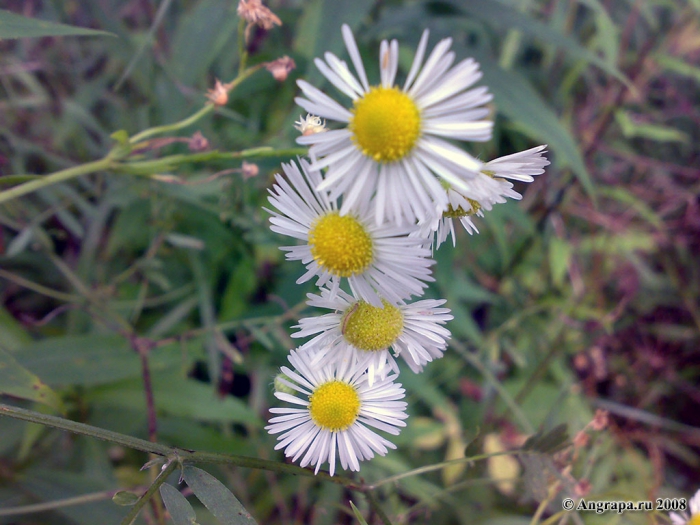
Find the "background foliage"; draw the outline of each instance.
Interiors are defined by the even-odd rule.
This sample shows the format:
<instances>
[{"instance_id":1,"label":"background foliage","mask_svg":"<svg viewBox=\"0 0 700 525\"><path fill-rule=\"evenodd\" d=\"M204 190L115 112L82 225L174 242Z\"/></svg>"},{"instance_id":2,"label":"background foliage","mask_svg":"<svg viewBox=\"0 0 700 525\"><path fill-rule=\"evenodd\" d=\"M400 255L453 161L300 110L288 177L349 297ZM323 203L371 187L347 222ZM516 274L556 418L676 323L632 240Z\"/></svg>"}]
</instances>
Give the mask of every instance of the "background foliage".
<instances>
[{"instance_id":1,"label":"background foliage","mask_svg":"<svg viewBox=\"0 0 700 525\"><path fill-rule=\"evenodd\" d=\"M339 29L343 21L354 28L366 63L375 62L380 38L399 38L404 75L424 26L431 29L431 43L451 35L458 57L474 56L480 61L497 110L494 140L473 152L488 159L547 142L554 164L526 190L524 202L498 206L477 223L482 233L471 237L460 231L456 249L445 245L436 254L434 298L446 297L455 317L450 351L420 375L403 373L411 415L407 429L395 440L399 450L365 464L353 483L377 486L372 493L392 523L521 524L564 518L577 522L668 522L665 513L561 514L561 499L566 492L598 500L688 497L700 486L700 302L700 148L700 3L696 0L502 0L390 1L273 0L268 4L284 23L280 29L254 30L248 63L257 64L289 54L298 67L283 84L262 70L239 84L226 107L169 137L187 138L200 131L213 149L230 153L267 145L276 150L254 158L260 174L243 178L238 158L191 161L134 174L104 171L0 203L0 394L0 401L141 438L188 449L281 460L263 426L272 400L271 382L293 344L289 329L304 312L304 297L314 286L295 286L301 267L283 262L279 239L267 229L266 189L295 142L295 78L322 81L311 60L328 50L345 57ZM42 37L0 40L0 191L38 176L102 158L115 144L114 131L135 132L184 119L203 105L205 89L237 76L239 25L233 0L110 0L60 2L9 0L3 7L35 19L97 29L115 35ZM129 511L109 500L122 488L141 495L160 469L139 470L149 456L129 448L2 416L0 420L0 523L118 524ZM381 517L353 487L256 468L208 466L259 523L376 523ZM411 472L449 460L521 447L526 436L564 424L577 445L554 457L550 442L542 454L499 456ZM201 525L223 519L205 498L218 487L195 467L186 467L184 496L196 493L211 513L191 498ZM190 152L182 139L131 154L137 161ZM610 412L608 428L580 435L598 408ZM160 489L166 503L191 512L168 483ZM30 35L4 17L0 26L6 37ZM137 519L151 523L163 512L154 504ZM37 513L15 508L39 503L45 511ZM66 31L45 23L43 35ZM157 418L148 418L149 391ZM122 505L135 502L120 492Z\"/></svg>"}]
</instances>

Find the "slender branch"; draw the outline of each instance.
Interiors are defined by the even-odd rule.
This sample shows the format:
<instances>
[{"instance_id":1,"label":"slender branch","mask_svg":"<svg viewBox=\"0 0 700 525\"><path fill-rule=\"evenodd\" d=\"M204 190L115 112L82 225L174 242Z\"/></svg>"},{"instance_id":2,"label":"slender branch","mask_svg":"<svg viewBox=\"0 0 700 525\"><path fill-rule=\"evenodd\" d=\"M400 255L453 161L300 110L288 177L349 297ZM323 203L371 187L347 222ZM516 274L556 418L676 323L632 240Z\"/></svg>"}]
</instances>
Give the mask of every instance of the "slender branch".
<instances>
[{"instance_id":1,"label":"slender branch","mask_svg":"<svg viewBox=\"0 0 700 525\"><path fill-rule=\"evenodd\" d=\"M378 516L384 525L392 525L391 521L387 515L381 507L377 498L375 494L370 490L365 490L364 493L367 498L369 503L371 507Z\"/></svg>"},{"instance_id":2,"label":"slender branch","mask_svg":"<svg viewBox=\"0 0 700 525\"><path fill-rule=\"evenodd\" d=\"M320 472L316 475L312 470L285 463L251 457L194 451L167 446L85 424L54 416L43 414L9 405L0 404L0 414L22 420L41 424L50 427L74 433L93 437L134 449L164 457L170 457L177 456L181 462L194 463L200 462L205 463L228 464L243 467L270 471L285 474L302 476L315 478L339 484L355 490L363 490L365 486L349 478L341 476L331 476L324 472Z\"/></svg>"},{"instance_id":3,"label":"slender branch","mask_svg":"<svg viewBox=\"0 0 700 525\"><path fill-rule=\"evenodd\" d=\"M50 427L71 432L76 434L89 436L124 446L129 448L151 453L161 456L169 456L178 450L158 443L154 443L141 439L59 417L40 413L5 404L0 404L0 416L7 416L22 420L41 424Z\"/></svg>"},{"instance_id":4,"label":"slender branch","mask_svg":"<svg viewBox=\"0 0 700 525\"><path fill-rule=\"evenodd\" d=\"M522 450L507 451L484 454L476 455L468 457L459 458L435 464L429 465L391 476L370 485L366 488L372 490L384 485L398 481L402 479L437 470L453 465L465 463L469 463L498 456L507 455L523 454Z\"/></svg>"},{"instance_id":5,"label":"slender branch","mask_svg":"<svg viewBox=\"0 0 700 525\"><path fill-rule=\"evenodd\" d=\"M120 525L130 525L133 523L143 507L147 504L152 497L159 489L161 485L165 482L167 478L180 464L177 460L171 459L166 465L153 482L148 489L139 499L122 521Z\"/></svg>"},{"instance_id":6,"label":"slender branch","mask_svg":"<svg viewBox=\"0 0 700 525\"><path fill-rule=\"evenodd\" d=\"M130 144L134 145L147 138L160 134L179 130L191 125L214 110L215 106L211 103L207 103L199 110L190 116L178 122L172 124L155 127L147 129L133 136L129 139ZM226 85L230 91L236 88L240 83L262 67L262 63L239 73L238 77Z\"/></svg>"},{"instance_id":7,"label":"slender branch","mask_svg":"<svg viewBox=\"0 0 700 525\"><path fill-rule=\"evenodd\" d=\"M46 296L60 301L72 303L81 303L84 301L81 297L54 290L2 269L0 269L0 277L4 278L16 284Z\"/></svg>"},{"instance_id":8,"label":"slender branch","mask_svg":"<svg viewBox=\"0 0 700 525\"><path fill-rule=\"evenodd\" d=\"M0 517L28 514L54 510L60 508L71 506L80 505L87 503L105 500L113 498L115 494L123 489L115 489L106 491L96 492L68 498L45 502L3 509L0 509Z\"/></svg>"},{"instance_id":9,"label":"slender branch","mask_svg":"<svg viewBox=\"0 0 700 525\"><path fill-rule=\"evenodd\" d=\"M104 158L96 161L90 162L59 171L19 185L4 191L0 192L0 204L54 184L72 179L82 175L88 174L108 169L113 165L114 159L108 155Z\"/></svg>"}]
</instances>

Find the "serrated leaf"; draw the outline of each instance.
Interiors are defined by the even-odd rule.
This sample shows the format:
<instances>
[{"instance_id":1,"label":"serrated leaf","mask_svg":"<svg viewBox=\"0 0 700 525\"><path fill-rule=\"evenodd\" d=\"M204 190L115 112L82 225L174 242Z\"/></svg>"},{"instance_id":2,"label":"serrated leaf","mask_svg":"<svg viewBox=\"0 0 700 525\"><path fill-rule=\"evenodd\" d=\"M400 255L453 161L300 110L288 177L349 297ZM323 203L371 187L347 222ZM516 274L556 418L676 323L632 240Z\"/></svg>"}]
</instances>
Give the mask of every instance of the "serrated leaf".
<instances>
[{"instance_id":1,"label":"serrated leaf","mask_svg":"<svg viewBox=\"0 0 700 525\"><path fill-rule=\"evenodd\" d=\"M11 354L0 348L0 394L4 394L41 403L49 406L58 410L62 410L62 404L60 399L52 389L41 381L41 379L21 365Z\"/></svg>"},{"instance_id":2,"label":"serrated leaf","mask_svg":"<svg viewBox=\"0 0 700 525\"><path fill-rule=\"evenodd\" d=\"M184 472L183 476L185 481L197 497L218 520L223 525L249 525L257 523L234 495L215 477L198 468L189 465L184 467Z\"/></svg>"},{"instance_id":3,"label":"serrated leaf","mask_svg":"<svg viewBox=\"0 0 700 525\"><path fill-rule=\"evenodd\" d=\"M0 39L12 39L30 37L63 36L117 36L108 32L67 25L58 23L26 17L6 10L0 10Z\"/></svg>"},{"instance_id":4,"label":"serrated leaf","mask_svg":"<svg viewBox=\"0 0 700 525\"><path fill-rule=\"evenodd\" d=\"M178 489L166 483L160 486L160 493L164 503L175 525L197 525L195 511L187 500Z\"/></svg>"},{"instance_id":5,"label":"serrated leaf","mask_svg":"<svg viewBox=\"0 0 700 525\"><path fill-rule=\"evenodd\" d=\"M566 424L561 424L548 431L539 432L529 437L523 445L522 450L547 454L552 454L564 448L569 445L568 440L568 432Z\"/></svg>"},{"instance_id":6,"label":"serrated leaf","mask_svg":"<svg viewBox=\"0 0 700 525\"><path fill-rule=\"evenodd\" d=\"M359 510L354 504L351 500L349 502L353 512L358 521L360 525L368 525L366 521Z\"/></svg>"},{"instance_id":7,"label":"serrated leaf","mask_svg":"<svg viewBox=\"0 0 700 525\"><path fill-rule=\"evenodd\" d=\"M134 506L139 499L138 495L132 492L126 491L119 491L112 496L112 501L116 504L120 506Z\"/></svg>"}]
</instances>

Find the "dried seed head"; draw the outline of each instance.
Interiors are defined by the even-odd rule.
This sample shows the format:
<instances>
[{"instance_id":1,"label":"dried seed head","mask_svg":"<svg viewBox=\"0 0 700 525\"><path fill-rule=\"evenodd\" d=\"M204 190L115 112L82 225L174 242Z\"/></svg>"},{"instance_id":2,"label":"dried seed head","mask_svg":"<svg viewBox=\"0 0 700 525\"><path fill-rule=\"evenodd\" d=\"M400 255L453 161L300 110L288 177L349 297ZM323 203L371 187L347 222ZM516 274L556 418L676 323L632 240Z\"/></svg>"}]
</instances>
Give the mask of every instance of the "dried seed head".
<instances>
[{"instance_id":1,"label":"dried seed head","mask_svg":"<svg viewBox=\"0 0 700 525\"><path fill-rule=\"evenodd\" d=\"M259 167L253 163L249 163L244 161L242 164L241 171L244 180L252 178L258 175L259 171Z\"/></svg>"},{"instance_id":2,"label":"dried seed head","mask_svg":"<svg viewBox=\"0 0 700 525\"><path fill-rule=\"evenodd\" d=\"M275 80L282 82L286 79L288 75L296 66L296 65L293 59L287 56L283 56L265 65L266 69L271 73Z\"/></svg>"},{"instance_id":3,"label":"dried seed head","mask_svg":"<svg viewBox=\"0 0 700 525\"><path fill-rule=\"evenodd\" d=\"M228 101L228 90L227 86L217 79L214 88L207 91L207 97L214 105L219 106L224 106Z\"/></svg>"},{"instance_id":4,"label":"dried seed head","mask_svg":"<svg viewBox=\"0 0 700 525\"><path fill-rule=\"evenodd\" d=\"M282 22L270 9L263 5L260 0L240 0L237 10L239 16L249 24L245 31L247 35L250 25L257 25L266 30L270 29L275 25L281 26Z\"/></svg>"},{"instance_id":5,"label":"dried seed head","mask_svg":"<svg viewBox=\"0 0 700 525\"><path fill-rule=\"evenodd\" d=\"M609 415L607 411L601 409L597 409L593 420L591 423L592 428L597 431L601 431L605 429L608 425L608 421Z\"/></svg>"},{"instance_id":6,"label":"dried seed head","mask_svg":"<svg viewBox=\"0 0 700 525\"><path fill-rule=\"evenodd\" d=\"M206 151L209 147L209 142L203 135L200 131L196 131L189 140L188 145L189 150L193 152L197 152Z\"/></svg>"}]
</instances>

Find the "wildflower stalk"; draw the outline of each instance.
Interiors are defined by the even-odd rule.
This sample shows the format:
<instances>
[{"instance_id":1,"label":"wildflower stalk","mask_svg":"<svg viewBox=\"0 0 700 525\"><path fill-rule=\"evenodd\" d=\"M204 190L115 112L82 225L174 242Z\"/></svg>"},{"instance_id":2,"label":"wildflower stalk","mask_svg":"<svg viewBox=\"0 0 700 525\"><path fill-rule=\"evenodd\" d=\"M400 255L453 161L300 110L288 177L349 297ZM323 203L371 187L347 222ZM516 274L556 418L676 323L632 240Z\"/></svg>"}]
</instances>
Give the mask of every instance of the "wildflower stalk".
<instances>
[{"instance_id":1,"label":"wildflower stalk","mask_svg":"<svg viewBox=\"0 0 700 525\"><path fill-rule=\"evenodd\" d=\"M175 155L154 160L135 162L124 162L133 149L137 149L145 139L157 135L176 131L192 125L210 113L215 109L215 104L208 103L189 117L175 123L146 129L113 147L104 158L55 172L15 186L0 193L0 204L28 194L58 183L65 182L80 176L107 170L139 175L150 174L155 171L166 170L178 164L214 159L225 159L244 158L252 156L276 155L272 148L254 148L240 152L228 153L210 152L201 154ZM263 63L244 70L232 81L225 86L230 92L255 72L263 67ZM307 150L300 148L292 148L292 154L302 154Z\"/></svg>"}]
</instances>

